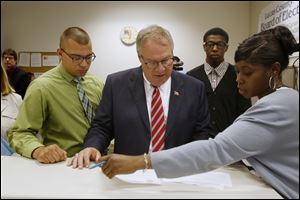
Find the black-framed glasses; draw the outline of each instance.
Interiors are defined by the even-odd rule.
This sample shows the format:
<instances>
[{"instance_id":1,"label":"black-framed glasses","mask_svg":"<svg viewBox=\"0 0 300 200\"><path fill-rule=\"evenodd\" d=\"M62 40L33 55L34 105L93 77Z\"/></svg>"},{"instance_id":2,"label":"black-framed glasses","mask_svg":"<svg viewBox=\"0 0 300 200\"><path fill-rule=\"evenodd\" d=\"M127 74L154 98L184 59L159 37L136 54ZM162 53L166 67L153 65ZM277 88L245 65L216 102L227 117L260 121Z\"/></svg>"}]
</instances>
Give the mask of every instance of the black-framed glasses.
<instances>
[{"instance_id":1,"label":"black-framed glasses","mask_svg":"<svg viewBox=\"0 0 300 200\"><path fill-rule=\"evenodd\" d=\"M226 42L217 42L207 41L209 42L205 42L204 45L205 48L212 49L216 46L218 49L224 49L228 46Z\"/></svg>"},{"instance_id":2,"label":"black-framed glasses","mask_svg":"<svg viewBox=\"0 0 300 200\"><path fill-rule=\"evenodd\" d=\"M3 60L14 60L14 57L9 55L4 55L3 58Z\"/></svg>"},{"instance_id":3,"label":"black-framed glasses","mask_svg":"<svg viewBox=\"0 0 300 200\"><path fill-rule=\"evenodd\" d=\"M162 60L160 61L151 61L153 60L145 61L145 59L141 56L140 56L145 64L150 68L152 69L157 67L161 63L163 66L164 67L166 68L172 65L174 61L174 57L173 56Z\"/></svg>"},{"instance_id":4,"label":"black-framed glasses","mask_svg":"<svg viewBox=\"0 0 300 200\"><path fill-rule=\"evenodd\" d=\"M94 53L90 54L91 55L85 56L86 57L80 55L74 54L68 54L62 47L61 49L70 59L71 57L71 59L74 64L78 64L82 63L83 60L87 60L86 61L89 65L91 62L95 60L96 56Z\"/></svg>"}]
</instances>

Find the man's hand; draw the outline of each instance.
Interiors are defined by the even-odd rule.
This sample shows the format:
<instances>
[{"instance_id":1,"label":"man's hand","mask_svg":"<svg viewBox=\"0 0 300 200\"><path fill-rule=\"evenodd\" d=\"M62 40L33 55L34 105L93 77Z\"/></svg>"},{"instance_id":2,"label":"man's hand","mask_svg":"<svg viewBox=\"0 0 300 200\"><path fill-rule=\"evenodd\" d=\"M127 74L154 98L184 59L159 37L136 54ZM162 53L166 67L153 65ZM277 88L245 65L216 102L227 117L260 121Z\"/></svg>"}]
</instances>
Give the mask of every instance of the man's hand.
<instances>
[{"instance_id":1,"label":"man's hand","mask_svg":"<svg viewBox=\"0 0 300 200\"><path fill-rule=\"evenodd\" d=\"M54 163L66 160L67 156L67 153L57 145L55 144L51 144L53 145L39 147L34 150L32 154L32 158L37 160L42 163L48 164L49 163Z\"/></svg>"},{"instance_id":2,"label":"man's hand","mask_svg":"<svg viewBox=\"0 0 300 200\"><path fill-rule=\"evenodd\" d=\"M93 161L98 162L101 156L101 154L97 149L92 147L89 147L82 150L78 153L76 153L74 157L70 158L67 162L67 166L72 166L72 168L77 168L81 169L84 167L89 167L90 161Z\"/></svg>"}]
</instances>

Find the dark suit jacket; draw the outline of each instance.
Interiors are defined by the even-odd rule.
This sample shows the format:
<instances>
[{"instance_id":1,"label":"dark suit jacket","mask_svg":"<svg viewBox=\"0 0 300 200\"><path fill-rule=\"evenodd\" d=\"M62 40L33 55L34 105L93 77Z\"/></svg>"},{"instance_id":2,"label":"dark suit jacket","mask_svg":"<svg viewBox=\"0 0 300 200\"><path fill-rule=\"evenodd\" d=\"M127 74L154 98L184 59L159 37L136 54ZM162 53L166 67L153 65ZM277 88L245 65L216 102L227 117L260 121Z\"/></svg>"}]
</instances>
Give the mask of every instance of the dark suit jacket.
<instances>
[{"instance_id":1,"label":"dark suit jacket","mask_svg":"<svg viewBox=\"0 0 300 200\"><path fill-rule=\"evenodd\" d=\"M84 147L94 147L98 149L102 152L107 148L111 140L115 138L114 148L114 152L123 154L134 155L142 154L148 151L150 145L151 133L146 101L143 76L141 67L131 69L113 74L108 76L104 87L102 99L97 109L95 117L89 130L84 142ZM173 71L171 77L171 91L169 105L169 111L167 121L165 147L167 149L188 143L194 140L203 139L207 139L211 130L209 124L210 119L206 94L204 84L200 81L180 73Z\"/></svg>"},{"instance_id":2,"label":"dark suit jacket","mask_svg":"<svg viewBox=\"0 0 300 200\"><path fill-rule=\"evenodd\" d=\"M17 93L22 96L22 98L23 100L27 89L31 81L31 78L29 74L18 67L15 67L12 72L9 72L7 73L9 81L12 87L15 89L16 93Z\"/></svg>"}]
</instances>

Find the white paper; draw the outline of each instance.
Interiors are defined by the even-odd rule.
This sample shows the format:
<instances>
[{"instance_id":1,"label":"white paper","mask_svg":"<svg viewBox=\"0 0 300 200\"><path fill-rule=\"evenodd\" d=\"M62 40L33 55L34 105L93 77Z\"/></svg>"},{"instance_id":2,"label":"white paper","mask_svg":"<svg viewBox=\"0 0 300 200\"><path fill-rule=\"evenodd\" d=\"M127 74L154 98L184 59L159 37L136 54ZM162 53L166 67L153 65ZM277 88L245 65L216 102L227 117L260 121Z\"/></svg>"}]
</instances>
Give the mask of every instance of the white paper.
<instances>
[{"instance_id":1,"label":"white paper","mask_svg":"<svg viewBox=\"0 0 300 200\"><path fill-rule=\"evenodd\" d=\"M154 170L148 169L150 170L138 170L135 172L131 174L123 175L116 175L115 178L123 181L128 183L143 184L161 184L161 181L158 179L156 174Z\"/></svg>"},{"instance_id":2,"label":"white paper","mask_svg":"<svg viewBox=\"0 0 300 200\"><path fill-rule=\"evenodd\" d=\"M179 183L186 184L195 185L203 187L211 187L219 189L223 189L226 187L232 187L232 184L231 179L229 174L221 172L213 172L215 171L193 175L176 178L169 179L165 178L158 178L154 170L139 170L134 173L125 175L118 175L114 177L118 179L124 181L128 183L143 184L152 184L173 183Z\"/></svg>"},{"instance_id":3,"label":"white paper","mask_svg":"<svg viewBox=\"0 0 300 200\"><path fill-rule=\"evenodd\" d=\"M211 187L219 189L223 189L226 187L232 187L232 184L231 179L229 174L221 172L217 172L211 171L213 172L208 172L199 174L181 177L177 178L169 179L162 179L161 178L162 182L173 183L180 183L187 184L196 185L204 187Z\"/></svg>"},{"instance_id":4,"label":"white paper","mask_svg":"<svg viewBox=\"0 0 300 200\"><path fill-rule=\"evenodd\" d=\"M30 53L26 52L21 52L20 51L19 56L18 66L29 67L30 65Z\"/></svg>"},{"instance_id":5,"label":"white paper","mask_svg":"<svg viewBox=\"0 0 300 200\"><path fill-rule=\"evenodd\" d=\"M59 56L57 55L43 55L42 58L42 66L57 66L59 63Z\"/></svg>"},{"instance_id":6,"label":"white paper","mask_svg":"<svg viewBox=\"0 0 300 200\"><path fill-rule=\"evenodd\" d=\"M31 53L31 67L41 67L41 53Z\"/></svg>"}]
</instances>

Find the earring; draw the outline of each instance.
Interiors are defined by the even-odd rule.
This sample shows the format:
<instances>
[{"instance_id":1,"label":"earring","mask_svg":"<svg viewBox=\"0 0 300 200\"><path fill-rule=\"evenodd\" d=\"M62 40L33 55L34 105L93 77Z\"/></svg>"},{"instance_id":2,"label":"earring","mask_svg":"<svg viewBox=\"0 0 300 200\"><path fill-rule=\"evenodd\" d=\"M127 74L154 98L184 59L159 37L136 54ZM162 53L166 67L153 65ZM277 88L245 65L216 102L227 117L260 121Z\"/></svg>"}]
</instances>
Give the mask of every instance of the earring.
<instances>
[{"instance_id":1,"label":"earring","mask_svg":"<svg viewBox=\"0 0 300 200\"><path fill-rule=\"evenodd\" d=\"M276 90L277 86L275 80L276 79L272 76L270 76L269 81L269 86L272 90ZM272 80L273 82L273 87L272 84Z\"/></svg>"}]
</instances>

